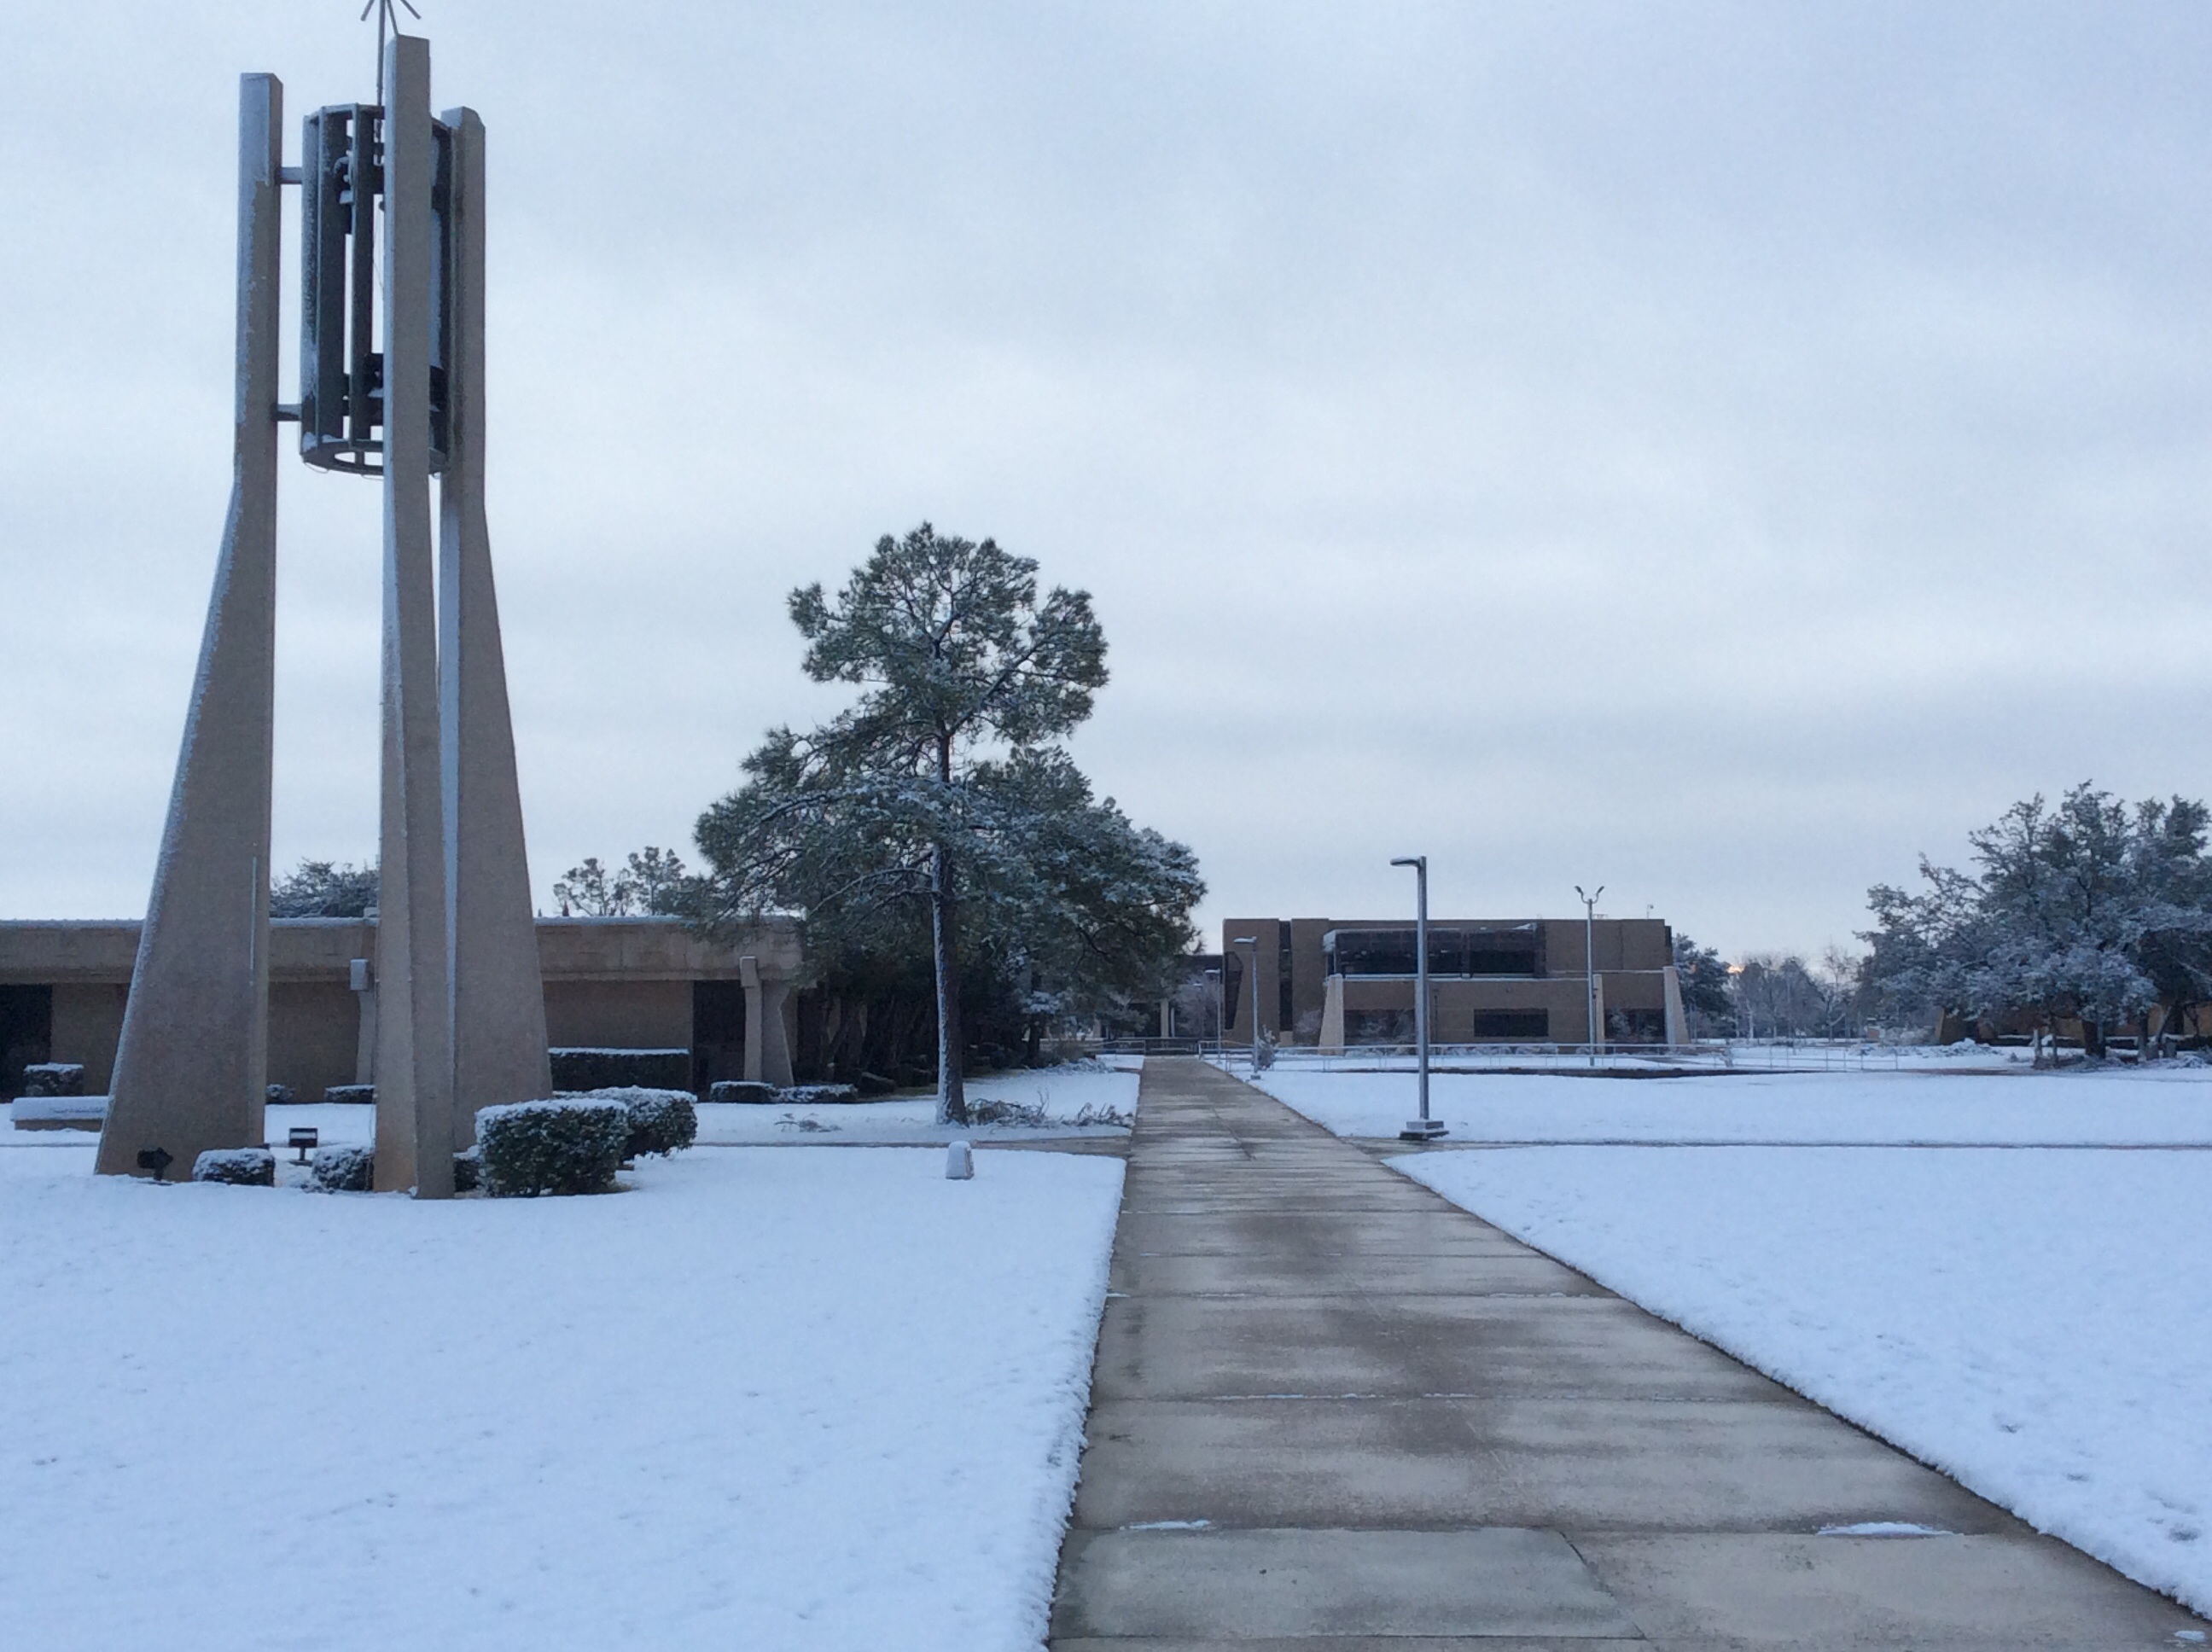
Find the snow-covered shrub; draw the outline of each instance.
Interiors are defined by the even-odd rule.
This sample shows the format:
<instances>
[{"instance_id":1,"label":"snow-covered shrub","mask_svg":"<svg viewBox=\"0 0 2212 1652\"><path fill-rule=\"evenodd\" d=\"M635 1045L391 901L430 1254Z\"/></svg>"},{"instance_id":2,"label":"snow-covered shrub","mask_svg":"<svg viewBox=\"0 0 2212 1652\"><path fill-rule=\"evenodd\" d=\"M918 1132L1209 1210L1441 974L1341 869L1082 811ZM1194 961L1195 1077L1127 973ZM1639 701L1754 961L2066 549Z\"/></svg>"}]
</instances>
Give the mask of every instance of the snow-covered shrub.
<instances>
[{"instance_id":1,"label":"snow-covered shrub","mask_svg":"<svg viewBox=\"0 0 2212 1652\"><path fill-rule=\"evenodd\" d=\"M1262 1029L1254 1050L1253 1063L1255 1071L1264 1071L1272 1067L1275 1063L1278 1044L1275 1036L1269 1030Z\"/></svg>"},{"instance_id":2,"label":"snow-covered shrub","mask_svg":"<svg viewBox=\"0 0 2212 1652\"><path fill-rule=\"evenodd\" d=\"M1042 1102L1021 1102L1004 1098L971 1099L967 1102L968 1123L974 1126L985 1125L1029 1127L1043 1127L1049 1122Z\"/></svg>"},{"instance_id":3,"label":"snow-covered shrub","mask_svg":"<svg viewBox=\"0 0 2212 1652\"><path fill-rule=\"evenodd\" d=\"M453 1154L454 1187L457 1193L477 1191L482 1184L482 1158L480 1148L473 1147Z\"/></svg>"},{"instance_id":4,"label":"snow-covered shrub","mask_svg":"<svg viewBox=\"0 0 2212 1652\"><path fill-rule=\"evenodd\" d=\"M325 1191L367 1192L372 1190L374 1180L374 1150L366 1145L340 1145L319 1147L313 1152L309 1177L313 1187Z\"/></svg>"},{"instance_id":5,"label":"snow-covered shrub","mask_svg":"<svg viewBox=\"0 0 2212 1652\"><path fill-rule=\"evenodd\" d=\"M192 1181L240 1186L274 1187L275 1183L275 1157L267 1148L211 1149L199 1153L192 1169Z\"/></svg>"},{"instance_id":6,"label":"snow-covered shrub","mask_svg":"<svg viewBox=\"0 0 2212 1652\"><path fill-rule=\"evenodd\" d=\"M81 1064L60 1062L28 1063L23 1069L23 1096L29 1097L75 1097L82 1094L86 1068Z\"/></svg>"},{"instance_id":7,"label":"snow-covered shrub","mask_svg":"<svg viewBox=\"0 0 2212 1652\"><path fill-rule=\"evenodd\" d=\"M629 1087L595 1091L595 1098L618 1102L629 1111L630 1130L625 1159L634 1159L643 1155L668 1154L691 1145L697 1133L697 1117L693 1096L685 1090Z\"/></svg>"},{"instance_id":8,"label":"snow-covered shrub","mask_svg":"<svg viewBox=\"0 0 2212 1652\"><path fill-rule=\"evenodd\" d=\"M804 1106L851 1103L859 1100L860 1093L855 1085L844 1084L825 1084L788 1086L777 1091L777 1100L782 1104L789 1106Z\"/></svg>"},{"instance_id":9,"label":"snow-covered shrub","mask_svg":"<svg viewBox=\"0 0 2212 1652\"><path fill-rule=\"evenodd\" d=\"M295 1093L292 1086L271 1082L265 1088L265 1102L270 1105L290 1105L295 1102Z\"/></svg>"},{"instance_id":10,"label":"snow-covered shrub","mask_svg":"<svg viewBox=\"0 0 2212 1652\"><path fill-rule=\"evenodd\" d=\"M709 1086L709 1101L717 1103L772 1104L779 1101L779 1093L775 1086L763 1082L745 1081L716 1081Z\"/></svg>"},{"instance_id":11,"label":"snow-covered shrub","mask_svg":"<svg viewBox=\"0 0 2212 1652\"><path fill-rule=\"evenodd\" d=\"M375 1100L375 1087L372 1084L348 1084L325 1087L322 1100L327 1104L358 1104L373 1105Z\"/></svg>"},{"instance_id":12,"label":"snow-covered shrub","mask_svg":"<svg viewBox=\"0 0 2212 1652\"><path fill-rule=\"evenodd\" d=\"M684 1089L690 1085L690 1051L684 1048L556 1048L550 1052L553 1086L557 1092L586 1093L608 1089L629 1087Z\"/></svg>"},{"instance_id":13,"label":"snow-covered shrub","mask_svg":"<svg viewBox=\"0 0 2212 1652\"><path fill-rule=\"evenodd\" d=\"M627 1151L630 1135L630 1111L623 1103L593 1097L567 1097L484 1108L477 1114L478 1148L483 1161L483 1190L494 1197L602 1193L614 1190L616 1174Z\"/></svg>"}]
</instances>

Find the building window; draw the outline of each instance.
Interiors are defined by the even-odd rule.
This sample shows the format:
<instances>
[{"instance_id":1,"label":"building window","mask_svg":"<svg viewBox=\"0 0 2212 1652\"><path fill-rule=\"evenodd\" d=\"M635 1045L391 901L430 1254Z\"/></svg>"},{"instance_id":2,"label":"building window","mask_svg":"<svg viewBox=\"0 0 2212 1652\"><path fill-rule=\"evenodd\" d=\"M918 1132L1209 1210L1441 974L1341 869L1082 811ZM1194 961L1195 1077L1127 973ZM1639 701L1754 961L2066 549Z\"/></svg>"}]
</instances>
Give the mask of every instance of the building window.
<instances>
[{"instance_id":1,"label":"building window","mask_svg":"<svg viewBox=\"0 0 2212 1652\"><path fill-rule=\"evenodd\" d=\"M1416 973L1414 932L1408 930L1346 930L1329 932L1322 942L1329 960L1329 972L1351 976L1412 975Z\"/></svg>"},{"instance_id":2,"label":"building window","mask_svg":"<svg viewBox=\"0 0 2212 1652\"><path fill-rule=\"evenodd\" d=\"M1431 927L1428 937L1430 975L1443 978L1488 977L1541 978L1546 973L1540 926L1533 924L1498 930ZM1355 976L1411 976L1416 974L1416 933L1412 928L1329 931L1322 938L1328 973Z\"/></svg>"},{"instance_id":3,"label":"building window","mask_svg":"<svg viewBox=\"0 0 2212 1652\"><path fill-rule=\"evenodd\" d=\"M1606 1016L1608 1039L1613 1042L1658 1044L1666 1042L1665 1011L1658 1008L1612 1009Z\"/></svg>"},{"instance_id":4,"label":"building window","mask_svg":"<svg viewBox=\"0 0 2212 1652\"><path fill-rule=\"evenodd\" d=\"M1347 1011L1345 1019L1347 1045L1410 1044L1414 1041L1413 1019L1412 1010Z\"/></svg>"},{"instance_id":5,"label":"building window","mask_svg":"<svg viewBox=\"0 0 2212 1652\"><path fill-rule=\"evenodd\" d=\"M1550 1036L1548 1011L1541 1009L1531 1010L1476 1010L1473 1015L1473 1038L1479 1040L1504 1040L1516 1042L1547 1042Z\"/></svg>"}]
</instances>

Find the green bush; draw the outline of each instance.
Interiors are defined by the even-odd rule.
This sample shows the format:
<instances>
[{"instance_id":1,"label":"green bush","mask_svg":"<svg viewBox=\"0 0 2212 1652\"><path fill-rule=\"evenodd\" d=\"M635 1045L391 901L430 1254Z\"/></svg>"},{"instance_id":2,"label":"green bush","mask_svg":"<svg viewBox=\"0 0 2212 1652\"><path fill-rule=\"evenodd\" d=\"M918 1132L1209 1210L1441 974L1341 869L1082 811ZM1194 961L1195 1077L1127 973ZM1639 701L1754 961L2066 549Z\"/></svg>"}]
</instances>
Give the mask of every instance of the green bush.
<instances>
[{"instance_id":1,"label":"green bush","mask_svg":"<svg viewBox=\"0 0 2212 1652\"><path fill-rule=\"evenodd\" d=\"M482 1162L481 1150L476 1146L453 1154L454 1187L457 1194L478 1191L482 1184Z\"/></svg>"},{"instance_id":2,"label":"green bush","mask_svg":"<svg viewBox=\"0 0 2212 1652\"><path fill-rule=\"evenodd\" d=\"M338 1145L317 1148L311 1162L310 1177L313 1187L322 1191L369 1192L373 1187L374 1155L372 1147L362 1145Z\"/></svg>"},{"instance_id":3,"label":"green bush","mask_svg":"<svg viewBox=\"0 0 2212 1652\"><path fill-rule=\"evenodd\" d=\"M621 1102L629 1114L630 1128L625 1160L652 1154L670 1154L691 1145L697 1133L697 1117L694 1098L689 1092L678 1090L626 1087L592 1091L592 1098Z\"/></svg>"},{"instance_id":4,"label":"green bush","mask_svg":"<svg viewBox=\"0 0 2212 1652\"><path fill-rule=\"evenodd\" d=\"M714 1081L709 1087L708 1100L715 1103L773 1104L781 1099L777 1088L763 1081Z\"/></svg>"},{"instance_id":5,"label":"green bush","mask_svg":"<svg viewBox=\"0 0 2212 1652\"><path fill-rule=\"evenodd\" d=\"M239 1186L274 1187L275 1162L273 1154L266 1147L205 1151L198 1155L192 1169L192 1180Z\"/></svg>"},{"instance_id":6,"label":"green bush","mask_svg":"<svg viewBox=\"0 0 2212 1652\"><path fill-rule=\"evenodd\" d=\"M533 1101L483 1108L477 1114L478 1150L482 1158L483 1190L495 1198L613 1192L616 1174L629 1148L631 1127L629 1109L621 1102L591 1096Z\"/></svg>"}]
</instances>

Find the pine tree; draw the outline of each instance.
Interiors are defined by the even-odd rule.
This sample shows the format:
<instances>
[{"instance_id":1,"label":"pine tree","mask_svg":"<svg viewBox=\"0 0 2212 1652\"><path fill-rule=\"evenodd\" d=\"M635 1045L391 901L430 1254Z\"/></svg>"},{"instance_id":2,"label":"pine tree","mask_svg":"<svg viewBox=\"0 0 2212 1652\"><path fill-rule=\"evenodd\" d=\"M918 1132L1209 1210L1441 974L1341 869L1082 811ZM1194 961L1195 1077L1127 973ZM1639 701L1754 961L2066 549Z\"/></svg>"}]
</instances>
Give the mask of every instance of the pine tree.
<instances>
[{"instance_id":1,"label":"pine tree","mask_svg":"<svg viewBox=\"0 0 2212 1652\"><path fill-rule=\"evenodd\" d=\"M939 536L926 523L901 539L885 536L833 600L817 583L793 592L788 611L808 647L802 665L815 682L856 683L864 690L845 712L807 734L777 727L744 762L745 784L703 814L696 835L709 869L696 889L701 920L721 928L769 910L802 911L817 951L894 946L918 908L926 911L937 1006L939 1111L950 1122L969 1121L962 1065L961 960L975 957L1023 987L1037 1021L1073 994L1147 985L1189 941L1188 911L1203 890L1188 849L1131 825L1109 799L1101 805L1056 742L1084 721L1107 677L1104 640L1086 593L1054 586L1039 599L1036 562L983 542Z\"/></svg>"}]
</instances>

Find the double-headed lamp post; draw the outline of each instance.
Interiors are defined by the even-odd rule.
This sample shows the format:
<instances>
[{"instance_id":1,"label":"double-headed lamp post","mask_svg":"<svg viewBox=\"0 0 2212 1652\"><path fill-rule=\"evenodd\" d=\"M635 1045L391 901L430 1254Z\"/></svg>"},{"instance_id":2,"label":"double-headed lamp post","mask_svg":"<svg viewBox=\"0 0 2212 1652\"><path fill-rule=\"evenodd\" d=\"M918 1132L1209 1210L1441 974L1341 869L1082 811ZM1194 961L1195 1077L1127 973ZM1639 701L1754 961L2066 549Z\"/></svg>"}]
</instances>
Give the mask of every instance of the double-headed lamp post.
<instances>
[{"instance_id":1,"label":"double-headed lamp post","mask_svg":"<svg viewBox=\"0 0 2212 1652\"><path fill-rule=\"evenodd\" d=\"M1595 1067L1601 1031L1598 1023L1599 988L1594 948L1594 912L1595 902L1602 894L1604 886L1599 886L1595 891L1586 895L1579 884L1575 890L1585 905L1586 1024L1589 1066Z\"/></svg>"},{"instance_id":2,"label":"double-headed lamp post","mask_svg":"<svg viewBox=\"0 0 2212 1652\"><path fill-rule=\"evenodd\" d=\"M1249 1030L1251 1050L1251 1070L1255 1078L1259 1070L1260 1001L1256 965L1258 940L1256 937L1234 938L1230 944L1233 947L1249 947L1251 951L1248 968L1251 986L1251 1022Z\"/></svg>"},{"instance_id":3,"label":"double-headed lamp post","mask_svg":"<svg viewBox=\"0 0 2212 1652\"><path fill-rule=\"evenodd\" d=\"M1425 855L1393 859L1391 865L1413 867L1416 876L1417 900L1415 944L1416 951L1415 1036L1417 1051L1419 1117L1407 1122L1401 1132L1401 1139L1418 1141L1431 1140L1446 1133L1444 1126L1430 1116L1430 1048L1426 878Z\"/></svg>"}]
</instances>

